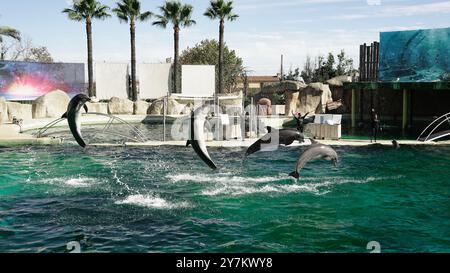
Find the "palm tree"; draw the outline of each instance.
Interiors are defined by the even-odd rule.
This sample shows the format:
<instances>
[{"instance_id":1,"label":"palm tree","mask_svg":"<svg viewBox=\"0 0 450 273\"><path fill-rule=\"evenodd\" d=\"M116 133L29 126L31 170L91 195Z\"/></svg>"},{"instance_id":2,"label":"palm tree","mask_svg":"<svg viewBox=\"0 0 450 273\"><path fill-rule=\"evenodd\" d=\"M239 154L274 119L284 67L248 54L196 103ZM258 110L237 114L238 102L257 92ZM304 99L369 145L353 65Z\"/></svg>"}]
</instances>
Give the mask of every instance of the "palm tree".
<instances>
[{"instance_id":1,"label":"palm tree","mask_svg":"<svg viewBox=\"0 0 450 273\"><path fill-rule=\"evenodd\" d=\"M12 38L18 41L20 41L21 40L20 33L18 30L8 27L0 27L0 44L4 43L3 42L3 38L4 36ZM5 52L2 50L0 58L0 60L4 60L5 58Z\"/></svg>"},{"instance_id":2,"label":"palm tree","mask_svg":"<svg viewBox=\"0 0 450 273\"><path fill-rule=\"evenodd\" d=\"M3 41L3 36L9 37L14 39L18 41L20 41L21 40L20 33L18 30L8 27L0 27L0 43L4 42Z\"/></svg>"},{"instance_id":3,"label":"palm tree","mask_svg":"<svg viewBox=\"0 0 450 273\"><path fill-rule=\"evenodd\" d=\"M85 21L86 27L87 42L88 62L88 83L89 81L88 92L89 96L95 96L93 85L93 60L92 37L92 23L93 19L100 19L102 20L112 16L108 13L109 7L95 0L81 0L77 1L73 1L73 6L62 11L67 14L70 20L79 21L77 22Z\"/></svg>"},{"instance_id":4,"label":"palm tree","mask_svg":"<svg viewBox=\"0 0 450 273\"><path fill-rule=\"evenodd\" d=\"M161 15L156 15L157 21L153 22L153 25L161 27L165 29L170 22L173 26L174 32L174 57L173 80L173 92L177 92L178 69L179 63L179 35L181 27L189 27L197 23L191 18L193 11L193 7L187 4L183 4L177 0L170 1L166 1L163 6L159 7Z\"/></svg>"},{"instance_id":5,"label":"palm tree","mask_svg":"<svg viewBox=\"0 0 450 273\"><path fill-rule=\"evenodd\" d=\"M219 33L219 90L219 94L224 92L224 87L224 32L225 20L231 21L235 21L239 16L233 13L233 1L215 0L210 0L210 6L203 15L213 20L218 19L220 20Z\"/></svg>"},{"instance_id":6,"label":"palm tree","mask_svg":"<svg viewBox=\"0 0 450 273\"><path fill-rule=\"evenodd\" d=\"M130 24L131 48L131 70L132 92L132 99L135 101L139 100L139 96L136 84L136 47L135 43L136 41L135 37L136 25L136 21L140 21L142 22L150 19L153 14L149 11L145 12L141 12L141 4L139 0L120 0L122 1L117 3L117 7L112 10L116 14L120 21Z\"/></svg>"}]
</instances>

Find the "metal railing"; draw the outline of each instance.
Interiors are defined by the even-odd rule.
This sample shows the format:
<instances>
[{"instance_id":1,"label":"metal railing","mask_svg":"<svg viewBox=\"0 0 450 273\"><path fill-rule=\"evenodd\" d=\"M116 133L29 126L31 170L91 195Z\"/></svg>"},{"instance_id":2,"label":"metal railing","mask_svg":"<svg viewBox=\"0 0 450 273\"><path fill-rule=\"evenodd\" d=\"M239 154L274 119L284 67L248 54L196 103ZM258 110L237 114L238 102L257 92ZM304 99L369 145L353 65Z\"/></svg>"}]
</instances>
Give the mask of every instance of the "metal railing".
<instances>
[{"instance_id":1,"label":"metal railing","mask_svg":"<svg viewBox=\"0 0 450 273\"><path fill-rule=\"evenodd\" d=\"M105 126L102 130L96 130L89 129L85 131L93 132L94 134L93 138L99 134L103 134L121 137L128 140L136 142L147 142L148 140L141 131L134 126L122 119L118 117L106 114L100 113L93 112L87 113L82 115L92 115L101 116L109 118L109 119ZM49 130L54 127L59 123L65 120L65 118L61 118L51 122L45 126L40 129L34 135L38 138L49 136L50 134L44 134ZM114 123L114 122L118 122L119 124L123 124L127 126L131 131L131 136L123 134L118 133L117 131L109 130ZM51 133L51 134L55 134L55 132ZM56 133L61 133L60 131Z\"/></svg>"},{"instance_id":2,"label":"metal railing","mask_svg":"<svg viewBox=\"0 0 450 273\"><path fill-rule=\"evenodd\" d=\"M450 126L450 112L448 113L443 115L435 120L429 125L425 128L425 130L421 133L417 139L417 141L421 141L426 142L434 141L436 140L444 137L450 135L450 129L442 132L435 133L438 128L442 125L447 122L448 122ZM432 128L433 128L427 135L426 132ZM433 125L438 124L435 126Z\"/></svg>"}]
</instances>

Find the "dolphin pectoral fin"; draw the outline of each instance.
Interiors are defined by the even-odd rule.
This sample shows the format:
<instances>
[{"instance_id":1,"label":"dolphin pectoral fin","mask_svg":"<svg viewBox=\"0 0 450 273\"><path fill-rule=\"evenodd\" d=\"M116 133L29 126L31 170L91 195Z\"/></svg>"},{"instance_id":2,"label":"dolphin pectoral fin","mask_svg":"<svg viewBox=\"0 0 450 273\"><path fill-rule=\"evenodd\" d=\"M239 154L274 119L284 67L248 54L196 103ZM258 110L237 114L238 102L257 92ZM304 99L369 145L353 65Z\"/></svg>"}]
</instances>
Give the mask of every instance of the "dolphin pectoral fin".
<instances>
[{"instance_id":1,"label":"dolphin pectoral fin","mask_svg":"<svg viewBox=\"0 0 450 273\"><path fill-rule=\"evenodd\" d=\"M298 172L296 171L293 172L289 174L290 176L295 178L298 179L299 179L300 176Z\"/></svg>"},{"instance_id":2,"label":"dolphin pectoral fin","mask_svg":"<svg viewBox=\"0 0 450 273\"><path fill-rule=\"evenodd\" d=\"M66 119L67 117L67 112L65 113L61 116L62 119Z\"/></svg>"},{"instance_id":3,"label":"dolphin pectoral fin","mask_svg":"<svg viewBox=\"0 0 450 273\"><path fill-rule=\"evenodd\" d=\"M189 139L186 144L186 147L189 147L191 145L191 141Z\"/></svg>"},{"instance_id":4,"label":"dolphin pectoral fin","mask_svg":"<svg viewBox=\"0 0 450 273\"><path fill-rule=\"evenodd\" d=\"M86 113L90 112L89 111L87 106L86 103L83 107Z\"/></svg>"}]
</instances>

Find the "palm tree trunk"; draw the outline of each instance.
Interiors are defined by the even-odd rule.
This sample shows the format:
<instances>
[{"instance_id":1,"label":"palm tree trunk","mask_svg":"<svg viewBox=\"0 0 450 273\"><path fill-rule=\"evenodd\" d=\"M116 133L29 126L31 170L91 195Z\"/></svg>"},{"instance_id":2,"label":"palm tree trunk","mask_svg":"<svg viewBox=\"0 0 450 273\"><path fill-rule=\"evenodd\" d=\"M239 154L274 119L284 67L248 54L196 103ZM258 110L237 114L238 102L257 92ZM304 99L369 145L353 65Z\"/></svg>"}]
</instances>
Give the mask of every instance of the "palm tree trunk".
<instances>
[{"instance_id":1,"label":"palm tree trunk","mask_svg":"<svg viewBox=\"0 0 450 273\"><path fill-rule=\"evenodd\" d=\"M179 57L179 34L180 30L178 26L175 26L174 29L174 59L173 78L173 88L172 92L177 93L178 93L178 77Z\"/></svg>"},{"instance_id":2,"label":"palm tree trunk","mask_svg":"<svg viewBox=\"0 0 450 273\"><path fill-rule=\"evenodd\" d=\"M91 98L92 97L96 95L94 91L93 80L93 59L92 38L92 23L90 18L86 18L86 25L87 43L88 63L88 94Z\"/></svg>"},{"instance_id":3,"label":"palm tree trunk","mask_svg":"<svg viewBox=\"0 0 450 273\"><path fill-rule=\"evenodd\" d=\"M224 20L222 19L220 20L219 39L219 91L218 89L219 94L223 94L224 92L224 75L223 71L224 63Z\"/></svg>"},{"instance_id":4,"label":"palm tree trunk","mask_svg":"<svg viewBox=\"0 0 450 273\"><path fill-rule=\"evenodd\" d=\"M135 30L135 22L131 20L130 25L131 46L131 79L132 89L131 87L132 93L132 97L133 101L137 101L139 98L139 94L137 89L136 74L136 59Z\"/></svg>"}]
</instances>

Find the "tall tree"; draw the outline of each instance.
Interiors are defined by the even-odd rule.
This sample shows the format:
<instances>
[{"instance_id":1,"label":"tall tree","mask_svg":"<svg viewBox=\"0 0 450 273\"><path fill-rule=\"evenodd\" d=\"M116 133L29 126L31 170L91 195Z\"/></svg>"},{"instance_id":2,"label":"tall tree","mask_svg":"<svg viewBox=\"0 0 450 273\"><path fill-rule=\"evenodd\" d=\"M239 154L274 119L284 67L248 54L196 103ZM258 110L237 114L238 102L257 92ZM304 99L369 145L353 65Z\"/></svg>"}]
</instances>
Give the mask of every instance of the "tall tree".
<instances>
[{"instance_id":1,"label":"tall tree","mask_svg":"<svg viewBox=\"0 0 450 273\"><path fill-rule=\"evenodd\" d=\"M87 42L88 64L88 83L89 81L88 92L89 96L95 96L93 84L93 60L92 37L92 20L97 19L103 20L111 16L108 12L109 11L109 7L95 0L79 0L77 1L73 1L73 6L62 11L67 14L70 20L73 20L78 22L85 21L86 27Z\"/></svg>"},{"instance_id":2,"label":"tall tree","mask_svg":"<svg viewBox=\"0 0 450 273\"><path fill-rule=\"evenodd\" d=\"M138 21L143 22L151 18L153 14L149 11L141 12L141 4L139 0L123 0L117 3L117 7L112 10L117 16L121 22L130 23L131 51L131 79L132 89L131 87L132 95L132 99L136 102L139 98L139 94L137 89L136 76L136 22Z\"/></svg>"},{"instance_id":3,"label":"tall tree","mask_svg":"<svg viewBox=\"0 0 450 273\"><path fill-rule=\"evenodd\" d=\"M164 5L159 8L161 14L156 16L157 20L153 24L153 25L161 27L165 29L170 22L173 26L174 34L174 57L173 80L173 88L172 92L178 92L178 79L179 57L179 35L181 27L189 27L197 23L191 18L193 11L193 7L187 4L183 4L177 0L173 0L171 1L166 1Z\"/></svg>"},{"instance_id":4,"label":"tall tree","mask_svg":"<svg viewBox=\"0 0 450 273\"><path fill-rule=\"evenodd\" d=\"M180 65L214 65L216 68L219 64L219 42L216 40L204 40L193 47L182 51L180 58ZM234 50L230 50L225 43L224 50L224 63L223 65L224 81L225 90L232 92L236 90L237 80L241 76L244 70L243 64L243 60L238 56ZM217 80L215 89L218 90L218 83ZM218 78L218 72L216 69L216 78Z\"/></svg>"},{"instance_id":5,"label":"tall tree","mask_svg":"<svg viewBox=\"0 0 450 273\"><path fill-rule=\"evenodd\" d=\"M239 16L233 13L233 1L215 0L210 0L210 6L203 15L213 20L217 19L220 20L219 29L219 88L218 93L224 93L224 40L225 20L231 21L235 21Z\"/></svg>"}]
</instances>

